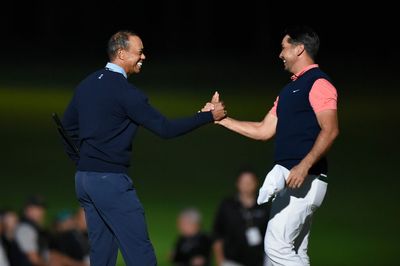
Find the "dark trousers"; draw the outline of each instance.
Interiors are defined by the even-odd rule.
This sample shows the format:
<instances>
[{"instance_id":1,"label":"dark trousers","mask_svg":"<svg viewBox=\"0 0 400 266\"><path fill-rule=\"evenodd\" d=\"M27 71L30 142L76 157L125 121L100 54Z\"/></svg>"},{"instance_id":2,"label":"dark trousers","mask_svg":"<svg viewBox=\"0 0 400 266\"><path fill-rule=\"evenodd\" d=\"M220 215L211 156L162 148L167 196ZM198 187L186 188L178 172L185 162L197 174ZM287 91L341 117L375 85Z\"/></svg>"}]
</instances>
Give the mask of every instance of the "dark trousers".
<instances>
[{"instance_id":1,"label":"dark trousers","mask_svg":"<svg viewBox=\"0 0 400 266\"><path fill-rule=\"evenodd\" d=\"M120 173L107 173L78 171L75 176L75 185L77 197L85 212L89 235L90 247L90 258L91 266L115 266L119 247L127 266L152 266L157 265L156 259L153 247L149 239L144 215L144 211L134 188L131 180L126 174Z\"/></svg>"}]
</instances>

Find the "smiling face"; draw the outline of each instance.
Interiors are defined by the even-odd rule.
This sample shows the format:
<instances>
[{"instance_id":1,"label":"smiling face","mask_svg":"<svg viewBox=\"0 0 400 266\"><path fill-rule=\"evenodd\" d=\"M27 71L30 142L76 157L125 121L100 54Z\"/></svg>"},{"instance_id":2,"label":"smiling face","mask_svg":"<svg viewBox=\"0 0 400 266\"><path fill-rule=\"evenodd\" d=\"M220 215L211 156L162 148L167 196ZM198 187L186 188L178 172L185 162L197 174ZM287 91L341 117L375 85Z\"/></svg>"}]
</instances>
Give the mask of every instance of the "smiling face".
<instances>
[{"instance_id":1,"label":"smiling face","mask_svg":"<svg viewBox=\"0 0 400 266\"><path fill-rule=\"evenodd\" d=\"M308 48L312 53L316 54L318 48L319 42L317 38L312 42L306 38L305 41L301 40L295 40L287 35L283 39L281 44L282 48L281 52L278 57L283 60L285 70L293 74L297 74L302 71L306 67L315 63L313 58L310 54L306 49L306 44L303 42L307 42Z\"/></svg>"},{"instance_id":2,"label":"smiling face","mask_svg":"<svg viewBox=\"0 0 400 266\"><path fill-rule=\"evenodd\" d=\"M143 52L143 44L141 40L138 36L129 36L128 42L129 44L127 48L128 49L122 49L118 51L117 59L119 62L118 64L122 67L123 67L127 75L133 74L135 73L136 74L140 72L144 59L145 61L145 56Z\"/></svg>"},{"instance_id":3,"label":"smiling face","mask_svg":"<svg viewBox=\"0 0 400 266\"><path fill-rule=\"evenodd\" d=\"M294 44L289 42L290 38L287 34L283 39L281 45L282 49L279 58L283 60L285 70L286 70L292 73L296 73L295 68L296 63L297 63L299 51L299 45Z\"/></svg>"}]
</instances>

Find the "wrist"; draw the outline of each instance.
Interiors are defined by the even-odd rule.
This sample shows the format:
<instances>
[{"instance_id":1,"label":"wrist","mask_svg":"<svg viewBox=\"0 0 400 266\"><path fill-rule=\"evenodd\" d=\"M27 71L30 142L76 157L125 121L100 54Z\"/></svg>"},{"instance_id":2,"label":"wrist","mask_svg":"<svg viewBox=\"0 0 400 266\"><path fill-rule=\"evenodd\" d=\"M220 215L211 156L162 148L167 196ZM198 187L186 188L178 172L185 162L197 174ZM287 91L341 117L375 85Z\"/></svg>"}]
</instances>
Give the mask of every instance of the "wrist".
<instances>
[{"instance_id":1,"label":"wrist","mask_svg":"<svg viewBox=\"0 0 400 266\"><path fill-rule=\"evenodd\" d=\"M224 126L226 126L229 121L229 117L226 117L218 121L215 122L218 124Z\"/></svg>"},{"instance_id":2,"label":"wrist","mask_svg":"<svg viewBox=\"0 0 400 266\"><path fill-rule=\"evenodd\" d=\"M310 161L305 158L300 162L300 166L308 171L312 166L313 165Z\"/></svg>"}]
</instances>

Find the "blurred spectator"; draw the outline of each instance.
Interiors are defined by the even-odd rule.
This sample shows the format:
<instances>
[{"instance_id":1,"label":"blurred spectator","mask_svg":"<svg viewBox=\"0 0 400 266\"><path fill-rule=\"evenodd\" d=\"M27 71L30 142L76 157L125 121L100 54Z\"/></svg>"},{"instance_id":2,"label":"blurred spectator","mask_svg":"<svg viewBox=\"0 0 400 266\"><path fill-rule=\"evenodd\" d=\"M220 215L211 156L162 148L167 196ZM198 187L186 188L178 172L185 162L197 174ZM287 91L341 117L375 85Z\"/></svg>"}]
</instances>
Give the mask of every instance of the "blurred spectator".
<instances>
[{"instance_id":1,"label":"blurred spectator","mask_svg":"<svg viewBox=\"0 0 400 266\"><path fill-rule=\"evenodd\" d=\"M3 266L8 266L10 265L8 260L8 256L7 258L6 253L1 242L0 243L0 265Z\"/></svg>"},{"instance_id":2,"label":"blurred spectator","mask_svg":"<svg viewBox=\"0 0 400 266\"><path fill-rule=\"evenodd\" d=\"M7 239L15 239L15 234L16 228L19 222L19 219L17 213L8 209L4 209L6 210L1 211L0 220L0 225L2 229L1 236L2 236Z\"/></svg>"},{"instance_id":3,"label":"blurred spectator","mask_svg":"<svg viewBox=\"0 0 400 266\"><path fill-rule=\"evenodd\" d=\"M174 265L179 266L206 266L210 265L211 241L210 237L201 230L201 216L198 210L193 208L189 208L182 211L179 215L177 221L177 226L179 235L175 245L173 254L171 259Z\"/></svg>"},{"instance_id":4,"label":"blurred spectator","mask_svg":"<svg viewBox=\"0 0 400 266\"><path fill-rule=\"evenodd\" d=\"M3 266L10 266L8 258L6 254L6 252L3 246L3 242L0 238L0 265ZM3 226L1 222L0 223L0 235L4 234L3 233ZM0 211L0 221L2 220L3 216L3 211Z\"/></svg>"},{"instance_id":5,"label":"blurred spectator","mask_svg":"<svg viewBox=\"0 0 400 266\"><path fill-rule=\"evenodd\" d=\"M265 204L259 205L256 204L258 185L258 179L255 173L251 170L246 169L239 172L236 182L237 194L222 201L220 205L215 218L213 231L214 239L213 249L216 261L218 266L262 266L264 263L264 248L263 241L268 221L270 206Z\"/></svg>"},{"instance_id":6,"label":"blurred spectator","mask_svg":"<svg viewBox=\"0 0 400 266\"><path fill-rule=\"evenodd\" d=\"M16 230L19 220L17 213L8 209L5 209L0 216L0 226L2 229L0 233L0 241L2 245L8 260L10 266L31 266L31 264L26 256L21 250L15 239ZM0 263L1 266L4 264Z\"/></svg>"},{"instance_id":7,"label":"blurred spectator","mask_svg":"<svg viewBox=\"0 0 400 266\"><path fill-rule=\"evenodd\" d=\"M46 265L48 257L47 234L43 227L45 219L46 207L44 200L40 195L35 195L28 198L25 203L20 223L17 227L15 237L18 244L22 251L27 257L32 266L41 266Z\"/></svg>"},{"instance_id":8,"label":"blurred spectator","mask_svg":"<svg viewBox=\"0 0 400 266\"><path fill-rule=\"evenodd\" d=\"M88 258L89 250L88 238L86 232L86 226L83 225L84 221L82 223L82 212L80 208L75 215L70 211L66 210L61 211L58 213L54 222L54 234L50 242L49 248L50 250L50 266L88 266L89 262Z\"/></svg>"}]
</instances>

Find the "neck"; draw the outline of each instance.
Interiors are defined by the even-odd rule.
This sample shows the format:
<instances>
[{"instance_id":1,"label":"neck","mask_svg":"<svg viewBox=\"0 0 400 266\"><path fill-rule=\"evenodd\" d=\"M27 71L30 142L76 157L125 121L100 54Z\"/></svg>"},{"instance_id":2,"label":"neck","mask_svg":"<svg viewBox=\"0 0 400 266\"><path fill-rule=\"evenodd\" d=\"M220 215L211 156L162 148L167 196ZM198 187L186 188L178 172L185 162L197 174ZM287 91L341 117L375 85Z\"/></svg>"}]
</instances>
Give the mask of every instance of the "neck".
<instances>
[{"instance_id":1,"label":"neck","mask_svg":"<svg viewBox=\"0 0 400 266\"><path fill-rule=\"evenodd\" d=\"M292 74L296 74L300 72L308 66L316 63L310 58L305 58L304 60L300 60L294 65L293 66L292 71L291 69Z\"/></svg>"},{"instance_id":2,"label":"neck","mask_svg":"<svg viewBox=\"0 0 400 266\"><path fill-rule=\"evenodd\" d=\"M127 75L128 76L129 76L128 69L124 66L123 61L117 60L113 60L115 61L111 61L109 62L119 66L120 67L124 70Z\"/></svg>"}]
</instances>

